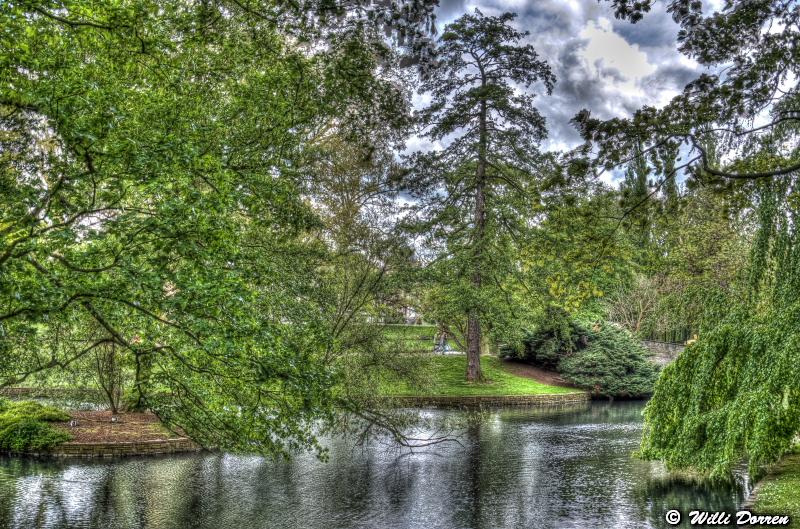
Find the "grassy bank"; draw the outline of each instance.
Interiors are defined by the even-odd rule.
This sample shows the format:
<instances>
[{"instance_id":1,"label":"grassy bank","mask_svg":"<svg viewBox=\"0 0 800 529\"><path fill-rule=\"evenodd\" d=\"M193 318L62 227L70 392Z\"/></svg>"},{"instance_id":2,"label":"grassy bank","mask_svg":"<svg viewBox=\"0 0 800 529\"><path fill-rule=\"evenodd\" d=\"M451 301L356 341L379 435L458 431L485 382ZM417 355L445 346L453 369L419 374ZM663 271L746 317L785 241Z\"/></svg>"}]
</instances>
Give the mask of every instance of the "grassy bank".
<instances>
[{"instance_id":1,"label":"grassy bank","mask_svg":"<svg viewBox=\"0 0 800 529\"><path fill-rule=\"evenodd\" d=\"M422 389L411 387L401 380L386 382L381 392L388 396L492 396L515 395L555 394L572 393L578 390L544 384L532 379L515 375L506 369L497 357L482 357L482 370L487 382L481 383L470 383L465 381L466 360L464 356L437 356L427 359L434 383L429 387Z\"/></svg>"},{"instance_id":2,"label":"grassy bank","mask_svg":"<svg viewBox=\"0 0 800 529\"><path fill-rule=\"evenodd\" d=\"M800 447L794 453L784 457L770 472L759 486L753 511L760 514L765 513L783 515L789 515L791 519L790 527L800 528Z\"/></svg>"},{"instance_id":3,"label":"grassy bank","mask_svg":"<svg viewBox=\"0 0 800 529\"><path fill-rule=\"evenodd\" d=\"M387 324L383 329L383 333L386 339L395 344L398 350L410 352L432 352L437 329L434 325L415 325L393 324Z\"/></svg>"}]
</instances>

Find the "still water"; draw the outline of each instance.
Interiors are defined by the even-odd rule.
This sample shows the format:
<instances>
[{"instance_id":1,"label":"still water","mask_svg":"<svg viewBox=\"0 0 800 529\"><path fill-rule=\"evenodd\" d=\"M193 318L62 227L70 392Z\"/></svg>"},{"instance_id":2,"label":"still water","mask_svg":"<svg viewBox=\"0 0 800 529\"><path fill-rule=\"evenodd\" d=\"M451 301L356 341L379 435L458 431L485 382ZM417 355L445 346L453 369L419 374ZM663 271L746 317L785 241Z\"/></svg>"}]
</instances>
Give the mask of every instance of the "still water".
<instances>
[{"instance_id":1,"label":"still water","mask_svg":"<svg viewBox=\"0 0 800 529\"><path fill-rule=\"evenodd\" d=\"M331 460L325 464L308 455L300 455L289 462L242 456L208 454L128 459L116 461L61 461L0 458L0 527L16 528L297 529L354 529L635 528L668 527L663 517L669 509L679 509L685 516L691 508L733 511L742 503L748 484L741 475L735 485L701 485L669 480L660 465L637 460L630 455L638 446L642 430L641 403L595 403L566 408L506 410L486 413L467 427L458 442L407 453L376 446L357 448L343 440L330 440ZM430 412L436 420L459 412Z\"/></svg>"}]
</instances>

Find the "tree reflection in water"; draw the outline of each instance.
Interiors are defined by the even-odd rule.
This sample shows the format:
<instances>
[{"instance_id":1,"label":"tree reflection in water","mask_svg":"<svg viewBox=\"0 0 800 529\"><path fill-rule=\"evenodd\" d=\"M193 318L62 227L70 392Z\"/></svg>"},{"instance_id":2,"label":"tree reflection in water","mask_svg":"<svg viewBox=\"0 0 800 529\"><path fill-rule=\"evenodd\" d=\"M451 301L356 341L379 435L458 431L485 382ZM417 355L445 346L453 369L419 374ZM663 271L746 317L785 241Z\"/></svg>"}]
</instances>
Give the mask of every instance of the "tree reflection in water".
<instances>
[{"instance_id":1,"label":"tree reflection in water","mask_svg":"<svg viewBox=\"0 0 800 529\"><path fill-rule=\"evenodd\" d=\"M695 483L666 478L660 465L631 458L641 436L641 402L627 403L595 403L556 409L519 409L488 412L470 418L459 443L439 445L409 453L399 453L378 445L356 448L343 439L330 439L331 462L322 463L305 453L290 461L272 461L257 457L203 454L104 461L71 461L0 458L0 526L14 528L148 528L167 529L228 527L238 529L272 528L323 529L346 528L437 528L441 529L663 527L666 510L702 507L714 510L736 510L748 485L742 477L732 484ZM430 412L443 421L460 412Z\"/></svg>"}]
</instances>

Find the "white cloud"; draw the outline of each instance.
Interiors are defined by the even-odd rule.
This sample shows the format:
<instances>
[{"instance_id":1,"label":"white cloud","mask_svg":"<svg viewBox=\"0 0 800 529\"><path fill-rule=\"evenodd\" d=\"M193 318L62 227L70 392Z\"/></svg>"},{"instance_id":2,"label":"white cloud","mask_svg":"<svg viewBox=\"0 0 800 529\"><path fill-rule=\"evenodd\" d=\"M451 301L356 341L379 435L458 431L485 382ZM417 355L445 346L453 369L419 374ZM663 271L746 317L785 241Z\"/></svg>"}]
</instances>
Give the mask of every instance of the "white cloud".
<instances>
[{"instance_id":1,"label":"white cloud","mask_svg":"<svg viewBox=\"0 0 800 529\"><path fill-rule=\"evenodd\" d=\"M695 61L680 54L676 48L677 26L663 3L656 3L643 20L635 24L615 19L611 2L591 0L440 0L441 27L466 11L473 12L476 7L487 15L510 11L519 13L514 23L518 29L531 32L528 40L551 67L558 80L551 96L544 94L539 85L531 89L539 94L535 103L547 120L549 138L542 147L549 149L562 149L576 146L581 140L569 120L583 107L602 119L630 116L634 111L644 105L662 106L682 90L686 83L695 78L701 69ZM711 7L721 6L722 0L714 0Z\"/></svg>"},{"instance_id":2,"label":"white cloud","mask_svg":"<svg viewBox=\"0 0 800 529\"><path fill-rule=\"evenodd\" d=\"M638 81L656 71L656 67L648 62L647 54L639 49L638 45L629 43L621 36L613 31L611 22L606 17L602 17L596 21L588 21L580 34L581 38L586 39L587 43L582 55L595 70L597 76L603 76L606 69L613 69L620 73L628 85L632 86Z\"/></svg>"},{"instance_id":3,"label":"white cloud","mask_svg":"<svg viewBox=\"0 0 800 529\"><path fill-rule=\"evenodd\" d=\"M718 12L722 10L725 4L725 0L705 0L703 8L704 13L708 13L709 14L714 12Z\"/></svg>"}]
</instances>

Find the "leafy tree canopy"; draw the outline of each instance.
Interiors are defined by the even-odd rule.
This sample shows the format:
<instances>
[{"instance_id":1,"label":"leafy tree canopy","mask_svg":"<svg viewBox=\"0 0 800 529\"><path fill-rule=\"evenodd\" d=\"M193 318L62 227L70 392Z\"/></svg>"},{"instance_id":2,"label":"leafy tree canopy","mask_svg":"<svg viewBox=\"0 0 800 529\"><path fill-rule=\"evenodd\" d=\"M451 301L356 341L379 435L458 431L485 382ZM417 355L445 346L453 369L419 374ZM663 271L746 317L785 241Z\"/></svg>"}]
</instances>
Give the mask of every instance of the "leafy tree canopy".
<instances>
[{"instance_id":1,"label":"leafy tree canopy","mask_svg":"<svg viewBox=\"0 0 800 529\"><path fill-rule=\"evenodd\" d=\"M0 8L0 244L0 384L19 384L34 373L70 366L98 348L114 343L133 374L136 405L148 408L206 445L277 453L316 446L313 420L331 418L338 373L327 360L333 339L316 273L329 248L307 235L321 225L302 194L303 162L331 126L344 136L374 125L353 109L361 104L380 123L398 125L402 106L392 85L373 76L385 56L370 32L356 24L330 34L325 47L301 46L300 35L316 38L314 32L292 34L284 25L293 19L272 16L292 11L276 5L241 2L192 4L142 1L100 4L80 1L44 3L6 2Z\"/></svg>"},{"instance_id":2,"label":"leafy tree canopy","mask_svg":"<svg viewBox=\"0 0 800 529\"><path fill-rule=\"evenodd\" d=\"M726 313L720 313L717 324L712 326L672 364L665 368L645 412L646 426L641 451L647 457L664 459L670 467L694 467L720 477L728 476L731 468L744 458L748 460L753 473L759 472L762 465L774 462L790 448L800 428L800 379L797 360L800 356L797 297L800 268L796 202L788 198L794 184L784 180L763 183L759 187L759 229L755 237L748 272L748 295L728 305Z\"/></svg>"},{"instance_id":3,"label":"leafy tree canopy","mask_svg":"<svg viewBox=\"0 0 800 529\"><path fill-rule=\"evenodd\" d=\"M703 74L663 108L643 107L630 118L599 121L584 109L574 120L585 139L597 147L596 167L607 170L629 159L642 141L646 143L643 150L654 167L661 168L681 145L684 159L673 170L688 169L697 176L735 181L791 175L800 169L797 147L799 111L797 81L800 65L797 59L799 5L781 0L728 1L720 12L703 13L703 2L696 0L671 0L666 7L681 28L678 37L679 50L717 73ZM611 0L617 16L636 22L650 9L652 2L628 0ZM712 140L720 147L721 162L706 146Z\"/></svg>"}]
</instances>

